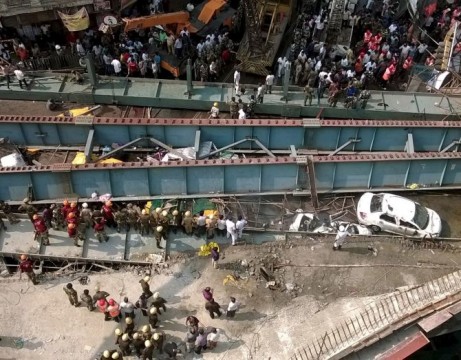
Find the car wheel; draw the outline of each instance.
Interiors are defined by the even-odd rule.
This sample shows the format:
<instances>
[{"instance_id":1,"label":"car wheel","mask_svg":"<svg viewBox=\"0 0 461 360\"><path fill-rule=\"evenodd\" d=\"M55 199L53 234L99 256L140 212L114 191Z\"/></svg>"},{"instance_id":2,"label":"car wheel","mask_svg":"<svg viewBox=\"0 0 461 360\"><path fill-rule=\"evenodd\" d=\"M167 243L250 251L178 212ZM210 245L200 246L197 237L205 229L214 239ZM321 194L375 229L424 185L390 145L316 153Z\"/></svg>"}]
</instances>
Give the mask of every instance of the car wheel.
<instances>
[{"instance_id":1,"label":"car wheel","mask_svg":"<svg viewBox=\"0 0 461 360\"><path fill-rule=\"evenodd\" d=\"M379 226L373 225L372 224L371 229L373 233L377 233L381 231L381 228Z\"/></svg>"}]
</instances>

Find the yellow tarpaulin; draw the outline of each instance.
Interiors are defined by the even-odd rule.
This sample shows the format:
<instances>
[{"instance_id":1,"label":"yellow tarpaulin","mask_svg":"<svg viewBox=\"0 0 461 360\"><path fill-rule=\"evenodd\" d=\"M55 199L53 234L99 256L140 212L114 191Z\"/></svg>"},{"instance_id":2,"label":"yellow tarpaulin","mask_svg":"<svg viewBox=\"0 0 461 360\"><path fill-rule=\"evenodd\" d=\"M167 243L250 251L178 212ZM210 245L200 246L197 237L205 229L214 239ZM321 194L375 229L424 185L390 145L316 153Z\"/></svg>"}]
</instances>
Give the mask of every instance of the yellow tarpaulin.
<instances>
[{"instance_id":1,"label":"yellow tarpaulin","mask_svg":"<svg viewBox=\"0 0 461 360\"><path fill-rule=\"evenodd\" d=\"M105 159L97 162L99 164L108 164L123 163L123 161L113 158L107 158L109 159Z\"/></svg>"},{"instance_id":2,"label":"yellow tarpaulin","mask_svg":"<svg viewBox=\"0 0 461 360\"><path fill-rule=\"evenodd\" d=\"M70 15L57 11L59 16L62 20L65 27L71 32L78 31L86 30L90 25L89 16L87 11L85 7L83 7L74 14Z\"/></svg>"},{"instance_id":3,"label":"yellow tarpaulin","mask_svg":"<svg viewBox=\"0 0 461 360\"><path fill-rule=\"evenodd\" d=\"M57 116L59 117L71 116L74 117L84 115L89 113L92 108L90 107L81 107L83 108L78 108L69 110L65 113L62 113Z\"/></svg>"},{"instance_id":4,"label":"yellow tarpaulin","mask_svg":"<svg viewBox=\"0 0 461 360\"><path fill-rule=\"evenodd\" d=\"M213 247L217 247L218 248L218 252L220 251L219 249L219 245L215 242L211 242L206 245L202 245L200 248L200 250L198 253L199 256L208 256L211 254L211 250Z\"/></svg>"},{"instance_id":5,"label":"yellow tarpaulin","mask_svg":"<svg viewBox=\"0 0 461 360\"><path fill-rule=\"evenodd\" d=\"M73 165L81 165L86 164L86 158L84 153L82 152L77 152L72 162ZM93 154L91 157L92 162L93 161L97 160L97 156ZM114 160L119 161L119 160L114 159ZM107 159L105 160L109 160L111 159Z\"/></svg>"}]
</instances>

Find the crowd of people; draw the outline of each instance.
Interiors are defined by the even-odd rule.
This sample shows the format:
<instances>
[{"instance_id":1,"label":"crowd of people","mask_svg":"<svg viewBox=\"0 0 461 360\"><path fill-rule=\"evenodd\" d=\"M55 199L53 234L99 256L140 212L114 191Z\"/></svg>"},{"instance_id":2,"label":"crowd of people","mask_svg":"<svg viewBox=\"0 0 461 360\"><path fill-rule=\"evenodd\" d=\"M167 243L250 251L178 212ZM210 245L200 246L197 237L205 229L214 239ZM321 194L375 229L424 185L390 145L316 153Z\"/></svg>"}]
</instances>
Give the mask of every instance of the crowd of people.
<instances>
[{"instance_id":1,"label":"crowd of people","mask_svg":"<svg viewBox=\"0 0 461 360\"><path fill-rule=\"evenodd\" d=\"M39 244L50 245L50 230L66 230L69 237L78 248L80 243L87 240L87 230L93 228L95 237L99 242L108 241L109 237L106 232L107 227L113 228L120 232L137 231L143 236L153 235L157 248L162 249L161 240L167 240L170 232L176 234L179 230L187 235L205 239L207 242L216 236L225 237L231 240L231 245L236 245L238 240L242 238L247 222L240 214L235 222L231 215L215 214L206 215L203 210L195 214L188 210L180 212L177 208L159 208L152 209L146 204L142 207L132 203L121 205L114 204L109 200L105 201L101 206L97 205L92 208L88 203L82 203L80 207L76 202L71 202L64 200L62 204L50 204L39 211L26 197L18 210L27 214L34 227L34 238ZM18 221L9 204L1 201L0 208L12 225ZM0 216L0 229L7 229Z\"/></svg>"}]
</instances>

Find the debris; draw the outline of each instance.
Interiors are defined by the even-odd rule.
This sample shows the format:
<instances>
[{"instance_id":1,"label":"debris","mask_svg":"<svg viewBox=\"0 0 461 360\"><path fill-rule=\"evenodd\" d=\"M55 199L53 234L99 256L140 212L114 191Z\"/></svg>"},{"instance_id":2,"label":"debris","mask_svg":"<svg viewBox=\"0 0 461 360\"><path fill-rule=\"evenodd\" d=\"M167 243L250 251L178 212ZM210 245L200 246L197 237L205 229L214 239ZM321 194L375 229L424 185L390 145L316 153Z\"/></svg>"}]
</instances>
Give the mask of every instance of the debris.
<instances>
[{"instance_id":1,"label":"debris","mask_svg":"<svg viewBox=\"0 0 461 360\"><path fill-rule=\"evenodd\" d=\"M85 351L91 351L92 347L88 345L85 345L84 348Z\"/></svg>"},{"instance_id":2,"label":"debris","mask_svg":"<svg viewBox=\"0 0 461 360\"><path fill-rule=\"evenodd\" d=\"M154 264L158 264L162 262L163 260L163 256L160 254L159 254L151 253L153 254L149 254L148 259Z\"/></svg>"},{"instance_id":3,"label":"debris","mask_svg":"<svg viewBox=\"0 0 461 360\"><path fill-rule=\"evenodd\" d=\"M276 282L274 281L268 281L265 286L267 288L272 289L270 290L275 290Z\"/></svg>"},{"instance_id":4,"label":"debris","mask_svg":"<svg viewBox=\"0 0 461 360\"><path fill-rule=\"evenodd\" d=\"M292 283L286 283L285 286L288 291L292 291L295 290L296 285Z\"/></svg>"},{"instance_id":5,"label":"debris","mask_svg":"<svg viewBox=\"0 0 461 360\"><path fill-rule=\"evenodd\" d=\"M270 282L274 280L275 278L272 272L268 270L264 267L262 267L264 266L260 267L260 273L264 278L266 281Z\"/></svg>"},{"instance_id":6,"label":"debris","mask_svg":"<svg viewBox=\"0 0 461 360\"><path fill-rule=\"evenodd\" d=\"M230 282L232 283L236 283L238 279L234 276L232 275L228 275L224 278L223 283L223 285L225 285Z\"/></svg>"}]
</instances>

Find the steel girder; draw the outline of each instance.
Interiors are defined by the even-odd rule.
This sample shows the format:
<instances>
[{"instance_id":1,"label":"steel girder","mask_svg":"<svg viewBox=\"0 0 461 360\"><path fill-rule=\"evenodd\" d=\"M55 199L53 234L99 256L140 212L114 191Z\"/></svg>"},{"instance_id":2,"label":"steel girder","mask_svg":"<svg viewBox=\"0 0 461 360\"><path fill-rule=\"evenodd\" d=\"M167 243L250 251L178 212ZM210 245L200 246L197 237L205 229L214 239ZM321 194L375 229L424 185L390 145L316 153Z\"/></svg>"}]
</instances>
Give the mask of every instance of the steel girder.
<instances>
[{"instance_id":1,"label":"steel girder","mask_svg":"<svg viewBox=\"0 0 461 360\"><path fill-rule=\"evenodd\" d=\"M225 119L214 120L208 119L155 119L133 118L89 118L90 121L80 122L78 118L66 117L14 116L0 116L0 137L8 137L15 145L30 146L83 146L90 144L101 146L114 143L122 145L143 137L152 137L172 147L184 147L195 146L196 133L200 131L200 141L211 141L219 148L246 138L256 139L269 150L289 150L291 145L298 149L312 150L329 153L336 152L345 144L350 143L340 150L348 152L405 151L411 138L411 150L415 152L429 152L457 151L461 138L461 121L408 121L386 120L338 120L266 119L241 120ZM253 142L242 142L235 149L259 149ZM88 140L91 128L94 132L90 143Z\"/></svg>"},{"instance_id":2,"label":"steel girder","mask_svg":"<svg viewBox=\"0 0 461 360\"><path fill-rule=\"evenodd\" d=\"M96 191L101 194L110 193L117 199L143 199L159 197L167 198L176 197L199 197L266 194L309 194L311 190L307 169L308 156L261 158L230 160L195 160L153 164L138 162L134 163L73 165L67 164L48 166L32 166L17 168L4 168L0 170L0 200L22 201L31 185L36 200L49 200L66 197L77 197L88 198L92 192ZM309 156L314 170L309 172L314 177L317 192L347 192L390 189L394 190L405 190L411 185L424 189L438 189L461 188L461 153L387 153L374 154L319 156Z\"/></svg>"}]
</instances>

